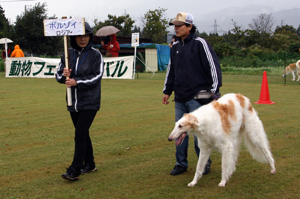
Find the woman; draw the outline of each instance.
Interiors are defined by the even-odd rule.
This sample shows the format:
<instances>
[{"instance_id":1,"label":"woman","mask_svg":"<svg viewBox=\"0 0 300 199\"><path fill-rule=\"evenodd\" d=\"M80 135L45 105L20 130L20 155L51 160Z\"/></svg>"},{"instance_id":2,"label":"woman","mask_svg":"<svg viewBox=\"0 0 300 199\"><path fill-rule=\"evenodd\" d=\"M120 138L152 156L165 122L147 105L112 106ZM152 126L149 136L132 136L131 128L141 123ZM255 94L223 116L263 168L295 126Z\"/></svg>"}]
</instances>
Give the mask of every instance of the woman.
<instances>
[{"instance_id":1,"label":"woman","mask_svg":"<svg viewBox=\"0 0 300 199\"><path fill-rule=\"evenodd\" d=\"M72 105L67 107L75 128L75 150L72 164L62 176L64 179L73 180L71 181L78 180L79 174L85 174L93 171L97 171L94 160L92 143L89 134L89 129L95 117L97 112L100 108L101 90L101 81L103 73L103 59L101 53L92 47L93 35L92 30L88 23L85 23L86 35L75 36L71 36L71 48L69 50L69 58L70 68L68 71L65 67L65 55L62 56L60 65L56 74L56 78L59 83L66 84L67 87L71 87L72 97Z\"/></svg>"}]
</instances>

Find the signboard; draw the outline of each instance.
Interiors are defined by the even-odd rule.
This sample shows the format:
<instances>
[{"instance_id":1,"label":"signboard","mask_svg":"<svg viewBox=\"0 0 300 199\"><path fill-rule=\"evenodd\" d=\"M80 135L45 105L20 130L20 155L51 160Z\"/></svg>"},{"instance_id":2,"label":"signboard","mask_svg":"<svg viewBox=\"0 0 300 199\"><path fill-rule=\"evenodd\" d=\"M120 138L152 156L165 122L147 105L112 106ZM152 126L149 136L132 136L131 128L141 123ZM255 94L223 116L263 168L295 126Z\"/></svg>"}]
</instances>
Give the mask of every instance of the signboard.
<instances>
[{"instance_id":1,"label":"signboard","mask_svg":"<svg viewBox=\"0 0 300 199\"><path fill-rule=\"evenodd\" d=\"M139 46L139 33L132 33L132 41L131 45L132 47Z\"/></svg>"},{"instance_id":2,"label":"signboard","mask_svg":"<svg viewBox=\"0 0 300 199\"><path fill-rule=\"evenodd\" d=\"M20 57L16 58L6 58L6 72L5 76L7 77L42 78L55 78L55 74L59 66L61 60L59 59L46 58L32 57ZM104 58L104 67L103 78L118 79L132 79L133 67L133 62L134 56L127 56L123 57L114 57Z\"/></svg>"},{"instance_id":3,"label":"signboard","mask_svg":"<svg viewBox=\"0 0 300 199\"><path fill-rule=\"evenodd\" d=\"M85 20L83 19L73 18L75 19L70 18L72 19L50 19L44 20L44 35L47 36L62 36L69 35L67 36L78 35L85 35Z\"/></svg>"}]
</instances>

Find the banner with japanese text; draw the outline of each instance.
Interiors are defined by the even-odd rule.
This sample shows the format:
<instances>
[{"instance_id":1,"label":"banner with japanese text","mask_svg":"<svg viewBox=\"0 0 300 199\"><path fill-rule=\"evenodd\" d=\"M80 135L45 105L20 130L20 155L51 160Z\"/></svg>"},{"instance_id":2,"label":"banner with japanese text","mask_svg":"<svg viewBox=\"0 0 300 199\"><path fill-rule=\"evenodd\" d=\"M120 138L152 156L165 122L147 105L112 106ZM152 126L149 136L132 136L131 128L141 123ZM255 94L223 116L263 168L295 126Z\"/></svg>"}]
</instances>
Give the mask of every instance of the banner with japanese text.
<instances>
[{"instance_id":1,"label":"banner with japanese text","mask_svg":"<svg viewBox=\"0 0 300 199\"><path fill-rule=\"evenodd\" d=\"M124 79L132 79L133 77L133 68L134 56L126 56L122 57L105 57L104 60L104 71L103 78Z\"/></svg>"},{"instance_id":2,"label":"banner with japanese text","mask_svg":"<svg viewBox=\"0 0 300 199\"><path fill-rule=\"evenodd\" d=\"M55 74L59 66L60 59L50 58L28 57L21 57L17 58L6 58L6 77L21 77L42 78L55 78ZM103 78L124 79L132 79L133 69L133 64L134 56L126 56L122 57L104 57L104 65Z\"/></svg>"},{"instance_id":3,"label":"banner with japanese text","mask_svg":"<svg viewBox=\"0 0 300 199\"><path fill-rule=\"evenodd\" d=\"M48 78L52 78L54 77L60 62L60 59L43 58L33 57L18 57L16 58L6 58L6 77L27 77Z\"/></svg>"}]
</instances>

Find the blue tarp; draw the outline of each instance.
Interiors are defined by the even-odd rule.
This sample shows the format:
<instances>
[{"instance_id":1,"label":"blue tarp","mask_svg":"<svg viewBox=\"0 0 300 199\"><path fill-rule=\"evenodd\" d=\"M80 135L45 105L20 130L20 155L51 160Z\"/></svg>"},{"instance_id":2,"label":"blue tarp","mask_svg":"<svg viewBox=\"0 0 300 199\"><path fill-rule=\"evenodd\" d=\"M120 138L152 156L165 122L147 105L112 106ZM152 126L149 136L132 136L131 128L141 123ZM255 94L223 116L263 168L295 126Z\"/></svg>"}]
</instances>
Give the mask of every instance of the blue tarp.
<instances>
[{"instance_id":1,"label":"blue tarp","mask_svg":"<svg viewBox=\"0 0 300 199\"><path fill-rule=\"evenodd\" d=\"M165 45L155 44L157 51L158 66L158 70L161 71L165 71L167 69L170 57L170 49L168 45Z\"/></svg>"}]
</instances>

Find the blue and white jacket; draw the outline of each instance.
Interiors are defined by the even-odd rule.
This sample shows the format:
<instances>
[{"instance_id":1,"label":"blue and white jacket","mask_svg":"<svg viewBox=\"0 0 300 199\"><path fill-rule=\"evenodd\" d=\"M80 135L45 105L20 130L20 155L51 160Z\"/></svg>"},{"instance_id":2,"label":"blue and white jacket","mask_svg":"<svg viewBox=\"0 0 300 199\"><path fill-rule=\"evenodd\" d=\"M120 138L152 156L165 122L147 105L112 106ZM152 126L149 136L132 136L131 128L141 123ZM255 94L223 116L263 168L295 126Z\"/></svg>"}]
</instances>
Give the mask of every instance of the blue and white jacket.
<instances>
[{"instance_id":1,"label":"blue and white jacket","mask_svg":"<svg viewBox=\"0 0 300 199\"><path fill-rule=\"evenodd\" d=\"M212 93L218 93L219 89L222 85L222 81L221 68L216 54L213 50L211 46L202 38L198 37L194 34L190 34L189 36L184 39L184 41L179 40L174 43L171 49L170 59L165 81L163 92L164 94L171 95L174 90L175 94L175 101L181 102L185 102L191 100L201 90L206 90Z\"/></svg>"},{"instance_id":2,"label":"blue and white jacket","mask_svg":"<svg viewBox=\"0 0 300 199\"><path fill-rule=\"evenodd\" d=\"M101 53L96 49L92 48L93 39L93 35L92 30L86 22L86 34L90 34L90 40L88 45L84 48L79 47L76 42L75 36L71 36L71 47L73 47L69 49L69 68L72 70L70 78L76 79L77 86L71 87L72 95L72 106L68 106L68 111L75 112L73 111L88 110L100 110L101 90L101 81L103 73L104 67L103 59ZM63 70L65 67L65 56L63 53L59 67L56 74L56 80L60 83L64 84L66 79L63 75Z\"/></svg>"}]
</instances>

